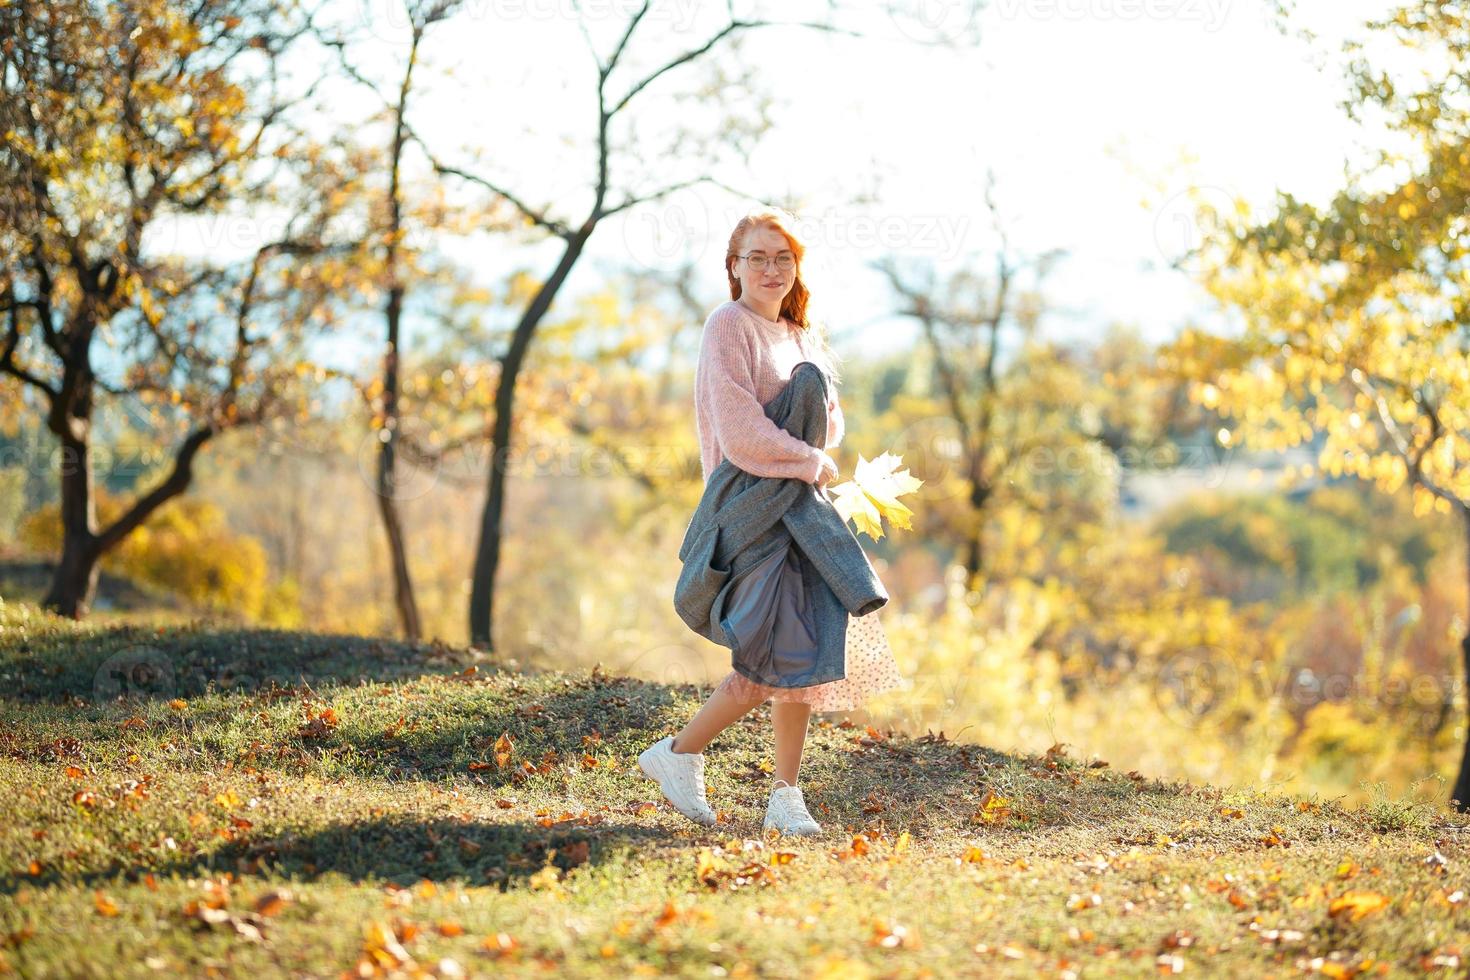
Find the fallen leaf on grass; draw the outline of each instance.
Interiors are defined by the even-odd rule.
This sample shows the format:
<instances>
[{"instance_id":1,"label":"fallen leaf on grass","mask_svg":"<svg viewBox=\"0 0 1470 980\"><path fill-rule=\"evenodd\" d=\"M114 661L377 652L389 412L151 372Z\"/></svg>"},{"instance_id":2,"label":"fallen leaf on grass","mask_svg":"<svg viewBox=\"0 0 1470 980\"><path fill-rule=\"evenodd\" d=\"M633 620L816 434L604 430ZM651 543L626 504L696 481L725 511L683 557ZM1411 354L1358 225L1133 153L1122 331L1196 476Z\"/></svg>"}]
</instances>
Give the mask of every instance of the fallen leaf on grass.
<instances>
[{"instance_id":1,"label":"fallen leaf on grass","mask_svg":"<svg viewBox=\"0 0 1470 980\"><path fill-rule=\"evenodd\" d=\"M987 789L980 802L979 808L971 818L971 823L979 823L992 824L1000 822L1010 815L1010 799L999 796L991 789Z\"/></svg>"},{"instance_id":2,"label":"fallen leaf on grass","mask_svg":"<svg viewBox=\"0 0 1470 980\"><path fill-rule=\"evenodd\" d=\"M770 865L759 860L742 860L734 863L726 858L724 848L720 847L711 848L705 847L700 850L696 860L696 879L702 884L715 889L725 887L734 890L753 884L768 886L779 882L780 878Z\"/></svg>"},{"instance_id":3,"label":"fallen leaf on grass","mask_svg":"<svg viewBox=\"0 0 1470 980\"><path fill-rule=\"evenodd\" d=\"M292 893L288 890L282 889L269 892L259 897L254 905L257 913L263 916L270 917L277 915L293 900Z\"/></svg>"},{"instance_id":4,"label":"fallen leaf on grass","mask_svg":"<svg viewBox=\"0 0 1470 980\"><path fill-rule=\"evenodd\" d=\"M654 921L655 928L664 928L672 924L678 917L681 911L670 901L665 904L658 917Z\"/></svg>"},{"instance_id":5,"label":"fallen leaf on grass","mask_svg":"<svg viewBox=\"0 0 1470 980\"><path fill-rule=\"evenodd\" d=\"M885 920L874 920L872 924L872 936L869 941L871 945L887 948L916 948L919 944L917 938L908 927L901 924L891 923Z\"/></svg>"},{"instance_id":6,"label":"fallen leaf on grass","mask_svg":"<svg viewBox=\"0 0 1470 980\"><path fill-rule=\"evenodd\" d=\"M1328 913L1335 918L1346 917L1349 921L1356 922L1367 916L1388 906L1391 902L1386 896L1372 891L1354 890L1343 893L1329 904Z\"/></svg>"},{"instance_id":7,"label":"fallen leaf on grass","mask_svg":"<svg viewBox=\"0 0 1470 980\"><path fill-rule=\"evenodd\" d=\"M534 890L547 890L558 895L562 890L560 884L560 870L554 865L549 863L528 878L528 884Z\"/></svg>"},{"instance_id":8,"label":"fallen leaf on grass","mask_svg":"<svg viewBox=\"0 0 1470 980\"><path fill-rule=\"evenodd\" d=\"M520 943L508 933L500 932L484 939L481 944L482 950L496 958L513 955L520 950Z\"/></svg>"},{"instance_id":9,"label":"fallen leaf on grass","mask_svg":"<svg viewBox=\"0 0 1470 980\"><path fill-rule=\"evenodd\" d=\"M1086 895L1080 895L1073 893L1067 901L1066 906L1069 910L1077 911L1095 908L1101 905L1100 896L1096 893L1090 893Z\"/></svg>"},{"instance_id":10,"label":"fallen leaf on grass","mask_svg":"<svg viewBox=\"0 0 1470 980\"><path fill-rule=\"evenodd\" d=\"M306 709L306 721L298 730L298 735L304 739L320 739L325 737L336 729L339 725L339 718L335 710L329 707L319 712L309 705Z\"/></svg>"},{"instance_id":11,"label":"fallen leaf on grass","mask_svg":"<svg viewBox=\"0 0 1470 980\"><path fill-rule=\"evenodd\" d=\"M509 737L508 732L503 731L494 744L495 761L500 768L504 768L509 765L514 749L513 743Z\"/></svg>"},{"instance_id":12,"label":"fallen leaf on grass","mask_svg":"<svg viewBox=\"0 0 1470 980\"><path fill-rule=\"evenodd\" d=\"M416 972L416 963L401 942L398 925L389 926L377 921L372 921L364 925L364 941L357 968L358 976L373 976L397 971Z\"/></svg>"},{"instance_id":13,"label":"fallen leaf on grass","mask_svg":"<svg viewBox=\"0 0 1470 980\"><path fill-rule=\"evenodd\" d=\"M1269 847L1274 846L1289 847L1291 843L1282 836L1284 828L1279 825L1273 825L1271 833L1257 839L1263 844Z\"/></svg>"},{"instance_id":14,"label":"fallen leaf on grass","mask_svg":"<svg viewBox=\"0 0 1470 980\"><path fill-rule=\"evenodd\" d=\"M1160 951L1185 948L1193 945L1195 940L1193 935L1184 929L1175 929L1160 939Z\"/></svg>"}]
</instances>

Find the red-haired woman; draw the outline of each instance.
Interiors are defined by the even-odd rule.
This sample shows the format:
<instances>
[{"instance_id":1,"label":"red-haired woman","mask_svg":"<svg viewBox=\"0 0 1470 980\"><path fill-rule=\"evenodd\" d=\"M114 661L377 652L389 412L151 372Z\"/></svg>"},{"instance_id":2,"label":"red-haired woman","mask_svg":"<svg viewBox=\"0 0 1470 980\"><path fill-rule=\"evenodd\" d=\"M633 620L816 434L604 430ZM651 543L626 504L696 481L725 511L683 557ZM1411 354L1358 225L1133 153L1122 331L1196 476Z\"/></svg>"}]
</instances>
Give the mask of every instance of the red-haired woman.
<instances>
[{"instance_id":1,"label":"red-haired woman","mask_svg":"<svg viewBox=\"0 0 1470 980\"><path fill-rule=\"evenodd\" d=\"M837 465L824 450L835 447L844 436L845 422L834 388L828 408L826 447L819 449L785 431L764 414L764 406L780 393L798 362L817 361L836 382L835 356L806 316L810 294L800 272L806 249L788 212L766 207L742 216L730 238L724 264L732 299L713 309L704 326L695 381L696 418L704 479L726 458L743 471L759 476L797 478L821 486L837 476ZM683 814L705 825L716 821L705 794L703 748L720 732L759 704L772 700L776 768L763 827L796 834L820 834L821 828L807 810L797 780L811 711L857 710L872 694L913 686L900 673L876 612L847 619L845 678L802 688L770 687L730 671L697 714L674 736L663 738L639 756L643 771L660 784L671 803Z\"/></svg>"}]
</instances>

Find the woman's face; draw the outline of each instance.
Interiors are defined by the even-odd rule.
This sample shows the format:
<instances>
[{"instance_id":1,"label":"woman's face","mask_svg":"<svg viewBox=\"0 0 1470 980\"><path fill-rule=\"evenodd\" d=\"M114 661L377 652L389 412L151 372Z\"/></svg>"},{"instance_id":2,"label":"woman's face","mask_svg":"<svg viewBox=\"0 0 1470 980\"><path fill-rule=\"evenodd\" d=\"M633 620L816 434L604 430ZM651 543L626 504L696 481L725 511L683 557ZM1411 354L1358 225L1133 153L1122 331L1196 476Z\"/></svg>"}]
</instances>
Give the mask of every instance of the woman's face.
<instances>
[{"instance_id":1,"label":"woman's face","mask_svg":"<svg viewBox=\"0 0 1470 980\"><path fill-rule=\"evenodd\" d=\"M793 287L797 271L796 265L784 270L778 268L775 257L781 254L794 255L789 242L781 232L769 227L758 227L747 231L740 254L744 256L764 254L767 260L764 270L752 269L747 259L739 258L732 260L732 269L742 288L742 295L755 299L767 300L778 304Z\"/></svg>"}]
</instances>

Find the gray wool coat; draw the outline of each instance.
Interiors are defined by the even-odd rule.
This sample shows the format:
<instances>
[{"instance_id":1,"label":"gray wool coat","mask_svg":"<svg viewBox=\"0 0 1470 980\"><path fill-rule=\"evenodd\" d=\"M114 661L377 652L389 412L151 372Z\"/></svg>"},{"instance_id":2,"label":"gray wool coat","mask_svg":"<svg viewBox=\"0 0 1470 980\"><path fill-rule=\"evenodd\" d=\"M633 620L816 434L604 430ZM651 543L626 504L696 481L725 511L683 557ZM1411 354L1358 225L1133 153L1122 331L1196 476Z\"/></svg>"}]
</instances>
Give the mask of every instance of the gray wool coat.
<instances>
[{"instance_id":1,"label":"gray wool coat","mask_svg":"<svg viewBox=\"0 0 1470 980\"><path fill-rule=\"evenodd\" d=\"M862 616L881 608L890 598L853 533L823 489L797 478L760 477L737 468L727 457L711 473L678 552L683 565L675 588L674 604L682 620L697 633L732 650L732 669L753 681L776 687L804 687L845 678L848 616ZM782 392L764 407L765 414L786 431L820 448L827 434L827 403L832 381L819 364L800 361Z\"/></svg>"}]
</instances>

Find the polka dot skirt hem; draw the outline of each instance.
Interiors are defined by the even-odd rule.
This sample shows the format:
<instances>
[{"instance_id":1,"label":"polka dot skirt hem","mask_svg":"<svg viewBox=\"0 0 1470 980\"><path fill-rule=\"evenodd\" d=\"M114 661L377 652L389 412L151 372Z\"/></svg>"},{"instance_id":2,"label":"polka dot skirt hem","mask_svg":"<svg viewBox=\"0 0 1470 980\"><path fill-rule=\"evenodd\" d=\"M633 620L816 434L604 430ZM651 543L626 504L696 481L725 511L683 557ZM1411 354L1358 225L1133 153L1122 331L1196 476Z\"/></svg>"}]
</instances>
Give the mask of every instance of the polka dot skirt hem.
<instances>
[{"instance_id":1,"label":"polka dot skirt hem","mask_svg":"<svg viewBox=\"0 0 1470 980\"><path fill-rule=\"evenodd\" d=\"M801 688L781 688L757 683L732 670L716 687L742 702L762 703L767 700L809 703L814 711L855 710L864 707L864 702L874 695L893 690L906 690L913 687L913 681L902 677L885 633L878 619L881 610L861 617L849 616L845 647L846 675L843 679Z\"/></svg>"}]
</instances>

